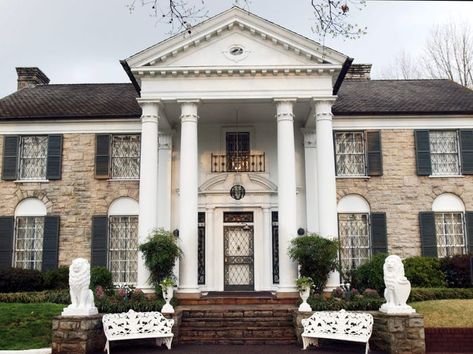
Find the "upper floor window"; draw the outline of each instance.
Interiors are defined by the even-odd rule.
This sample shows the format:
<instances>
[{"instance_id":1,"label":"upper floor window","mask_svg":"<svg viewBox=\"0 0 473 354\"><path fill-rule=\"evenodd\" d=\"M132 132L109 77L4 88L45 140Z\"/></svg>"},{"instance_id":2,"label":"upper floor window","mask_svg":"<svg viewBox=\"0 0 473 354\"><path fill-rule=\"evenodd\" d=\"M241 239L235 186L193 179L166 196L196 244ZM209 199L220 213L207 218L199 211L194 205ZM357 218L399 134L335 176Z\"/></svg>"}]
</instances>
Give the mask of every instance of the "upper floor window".
<instances>
[{"instance_id":1,"label":"upper floor window","mask_svg":"<svg viewBox=\"0 0 473 354\"><path fill-rule=\"evenodd\" d=\"M97 178L128 179L138 179L140 171L140 154L141 150L140 135L136 134L119 134L115 135L107 134L100 134L96 136L96 159L95 174Z\"/></svg>"},{"instance_id":2,"label":"upper floor window","mask_svg":"<svg viewBox=\"0 0 473 354\"><path fill-rule=\"evenodd\" d=\"M457 131L430 131L430 152L431 159L432 175L456 175L460 174L458 134Z\"/></svg>"},{"instance_id":3,"label":"upper floor window","mask_svg":"<svg viewBox=\"0 0 473 354\"><path fill-rule=\"evenodd\" d=\"M473 130L417 130L414 132L415 138L417 176L452 176L464 174L464 175L473 174Z\"/></svg>"},{"instance_id":4,"label":"upper floor window","mask_svg":"<svg viewBox=\"0 0 473 354\"><path fill-rule=\"evenodd\" d=\"M346 177L373 176L378 176L382 175L382 162L381 137L379 131L339 131L334 133L334 142L336 166L336 172L337 176Z\"/></svg>"},{"instance_id":5,"label":"upper floor window","mask_svg":"<svg viewBox=\"0 0 473 354\"><path fill-rule=\"evenodd\" d=\"M62 160L62 135L43 135L29 136L7 135L4 138L2 179L7 180L56 180L61 178Z\"/></svg>"}]
</instances>

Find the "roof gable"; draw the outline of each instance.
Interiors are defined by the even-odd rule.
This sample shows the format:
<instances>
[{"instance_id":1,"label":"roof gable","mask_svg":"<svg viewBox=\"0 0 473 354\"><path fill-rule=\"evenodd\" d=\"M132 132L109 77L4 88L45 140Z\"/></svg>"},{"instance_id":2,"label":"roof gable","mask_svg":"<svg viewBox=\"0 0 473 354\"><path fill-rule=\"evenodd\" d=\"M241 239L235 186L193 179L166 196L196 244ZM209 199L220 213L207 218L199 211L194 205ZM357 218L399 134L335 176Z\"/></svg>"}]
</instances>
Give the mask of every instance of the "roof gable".
<instances>
[{"instance_id":1,"label":"roof gable","mask_svg":"<svg viewBox=\"0 0 473 354\"><path fill-rule=\"evenodd\" d=\"M251 43L258 43L265 52L272 48L275 56L280 58L284 57L283 65L317 65L324 64L341 65L346 60L346 56L334 50L322 46L318 43L241 9L237 7L233 8L195 26L190 34L183 32L129 57L126 61L132 69L149 67L170 66L181 64L188 67L193 61L181 59L182 56L190 59L196 48L210 49L214 43L219 43L219 51L225 58L225 53L229 48L227 40L233 36L234 44L239 45L241 40ZM206 65L234 65L234 60L239 58L227 58L227 64L220 55L215 62L213 56L209 56ZM249 61L248 65L257 65ZM247 52L249 58L252 52ZM213 52L209 51L209 55Z\"/></svg>"}]
</instances>

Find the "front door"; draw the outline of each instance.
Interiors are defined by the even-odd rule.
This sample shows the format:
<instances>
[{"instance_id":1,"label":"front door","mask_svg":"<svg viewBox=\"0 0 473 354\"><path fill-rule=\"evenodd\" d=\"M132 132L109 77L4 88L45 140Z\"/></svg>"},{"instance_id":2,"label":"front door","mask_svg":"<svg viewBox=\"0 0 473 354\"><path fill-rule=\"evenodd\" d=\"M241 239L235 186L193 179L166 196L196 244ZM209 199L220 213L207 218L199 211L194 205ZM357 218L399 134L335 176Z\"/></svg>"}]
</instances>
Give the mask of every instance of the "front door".
<instances>
[{"instance_id":1,"label":"front door","mask_svg":"<svg viewBox=\"0 0 473 354\"><path fill-rule=\"evenodd\" d=\"M245 219L251 214L251 223L239 223L232 222L231 225L224 225L224 291L250 291L254 290L254 231L252 223L252 213L231 213L232 219L242 217Z\"/></svg>"}]
</instances>

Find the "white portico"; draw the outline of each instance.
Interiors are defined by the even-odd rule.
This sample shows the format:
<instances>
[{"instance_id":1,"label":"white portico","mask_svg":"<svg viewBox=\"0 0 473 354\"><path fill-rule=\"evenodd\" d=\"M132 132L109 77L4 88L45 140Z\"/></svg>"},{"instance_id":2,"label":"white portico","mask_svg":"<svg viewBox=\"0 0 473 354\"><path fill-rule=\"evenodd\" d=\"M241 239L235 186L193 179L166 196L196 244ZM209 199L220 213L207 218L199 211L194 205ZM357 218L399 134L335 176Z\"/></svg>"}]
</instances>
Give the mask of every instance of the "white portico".
<instances>
[{"instance_id":1,"label":"white portico","mask_svg":"<svg viewBox=\"0 0 473 354\"><path fill-rule=\"evenodd\" d=\"M294 293L298 267L287 256L287 247L300 228L329 237L337 237L337 215L331 105L334 101L333 89L347 57L238 8L233 8L194 27L191 34L185 33L170 38L127 59L122 63L141 92L139 102L143 110L142 120L139 231L139 241L145 240L150 230L156 227L179 231L180 245L184 253L179 265L179 296L199 296L201 291L246 290L276 290L281 296ZM139 263L138 287L146 287L147 276L143 263ZM246 195L240 198L229 195L234 185L243 186ZM327 285L337 285L338 279L334 274Z\"/></svg>"}]
</instances>

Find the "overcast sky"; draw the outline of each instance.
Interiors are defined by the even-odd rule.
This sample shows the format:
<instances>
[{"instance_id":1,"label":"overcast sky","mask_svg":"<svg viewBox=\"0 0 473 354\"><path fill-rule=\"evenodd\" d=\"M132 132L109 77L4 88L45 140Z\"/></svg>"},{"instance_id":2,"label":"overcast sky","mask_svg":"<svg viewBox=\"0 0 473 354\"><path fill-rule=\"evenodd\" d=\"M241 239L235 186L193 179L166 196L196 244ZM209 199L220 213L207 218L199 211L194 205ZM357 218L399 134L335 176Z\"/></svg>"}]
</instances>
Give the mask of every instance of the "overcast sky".
<instances>
[{"instance_id":1,"label":"overcast sky","mask_svg":"<svg viewBox=\"0 0 473 354\"><path fill-rule=\"evenodd\" d=\"M149 10L138 7L132 15L125 6L133 0L0 0L0 98L16 90L16 66L39 66L54 83L105 82L128 82L127 77L118 61L166 38L170 28L149 15ZM352 57L359 63L372 63L375 74L390 63L393 57L402 50L415 54L419 53L432 25L452 21L473 23L473 1L368 1L367 5L362 11L349 11L354 22L368 27L368 34L357 40L327 39L327 45ZM317 39L311 31L312 20L310 0L251 0L250 10L258 15L308 37ZM232 6L232 0L205 0L211 16Z\"/></svg>"}]
</instances>

